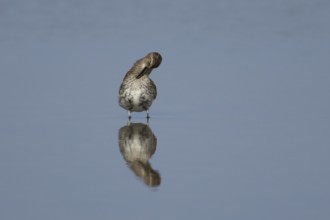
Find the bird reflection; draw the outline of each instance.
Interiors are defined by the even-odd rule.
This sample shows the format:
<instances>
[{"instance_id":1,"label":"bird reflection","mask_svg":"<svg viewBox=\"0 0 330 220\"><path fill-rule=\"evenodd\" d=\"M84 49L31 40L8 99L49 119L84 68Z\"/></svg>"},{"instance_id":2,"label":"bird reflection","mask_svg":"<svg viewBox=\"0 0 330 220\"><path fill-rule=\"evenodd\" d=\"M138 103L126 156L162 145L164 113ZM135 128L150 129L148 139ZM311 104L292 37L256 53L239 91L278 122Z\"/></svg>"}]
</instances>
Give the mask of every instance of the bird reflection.
<instances>
[{"instance_id":1,"label":"bird reflection","mask_svg":"<svg viewBox=\"0 0 330 220\"><path fill-rule=\"evenodd\" d=\"M120 128L119 133L119 143L120 151L128 166L135 174L143 180L146 185L151 187L155 187L159 186L161 182L161 178L159 173L151 167L149 160L156 151L157 139L148 125L141 123L131 123L129 122L127 126Z\"/></svg>"}]
</instances>

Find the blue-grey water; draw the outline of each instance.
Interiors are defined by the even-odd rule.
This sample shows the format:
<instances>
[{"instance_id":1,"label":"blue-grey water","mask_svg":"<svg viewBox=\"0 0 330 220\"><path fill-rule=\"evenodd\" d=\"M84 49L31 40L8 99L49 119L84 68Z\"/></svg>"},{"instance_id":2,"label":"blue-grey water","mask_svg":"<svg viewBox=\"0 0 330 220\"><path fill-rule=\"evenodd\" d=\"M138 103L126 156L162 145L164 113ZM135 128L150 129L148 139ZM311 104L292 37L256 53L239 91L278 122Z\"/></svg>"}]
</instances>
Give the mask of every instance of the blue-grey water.
<instances>
[{"instance_id":1,"label":"blue-grey water","mask_svg":"<svg viewBox=\"0 0 330 220\"><path fill-rule=\"evenodd\" d=\"M323 220L330 218L330 61L330 2L326 0L235 1L225 0L140 1L72 0L0 0L0 219L12 220L23 219L39 220L88 219L228 219ZM158 96L150 111L151 118L147 124L146 113L133 113L132 121L128 124L127 113L117 105L117 93L123 76L133 63L151 51L159 51L163 57L163 63L150 75L158 87Z\"/></svg>"}]
</instances>

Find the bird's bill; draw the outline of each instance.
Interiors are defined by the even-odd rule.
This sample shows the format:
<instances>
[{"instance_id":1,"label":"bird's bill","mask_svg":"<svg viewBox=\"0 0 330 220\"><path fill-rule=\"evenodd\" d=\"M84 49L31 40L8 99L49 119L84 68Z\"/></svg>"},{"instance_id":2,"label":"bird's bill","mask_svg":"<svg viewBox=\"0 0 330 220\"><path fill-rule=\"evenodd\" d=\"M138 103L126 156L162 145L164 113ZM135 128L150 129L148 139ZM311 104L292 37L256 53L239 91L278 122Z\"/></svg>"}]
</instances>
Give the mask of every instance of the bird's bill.
<instances>
[{"instance_id":1,"label":"bird's bill","mask_svg":"<svg viewBox=\"0 0 330 220\"><path fill-rule=\"evenodd\" d=\"M136 79L139 79L140 78L147 73L148 69L149 68L145 67L144 68L136 77Z\"/></svg>"}]
</instances>

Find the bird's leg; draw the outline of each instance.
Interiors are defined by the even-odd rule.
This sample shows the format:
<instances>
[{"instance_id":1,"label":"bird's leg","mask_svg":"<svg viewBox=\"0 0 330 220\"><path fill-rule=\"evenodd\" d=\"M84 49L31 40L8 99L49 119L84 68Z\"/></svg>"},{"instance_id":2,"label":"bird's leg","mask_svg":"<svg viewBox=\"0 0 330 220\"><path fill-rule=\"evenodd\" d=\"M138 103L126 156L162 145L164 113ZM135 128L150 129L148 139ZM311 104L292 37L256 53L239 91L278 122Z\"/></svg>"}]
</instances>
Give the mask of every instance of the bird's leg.
<instances>
[{"instance_id":1,"label":"bird's leg","mask_svg":"<svg viewBox=\"0 0 330 220\"><path fill-rule=\"evenodd\" d=\"M149 111L147 109L146 113L147 111L147 119L151 118L149 116Z\"/></svg>"},{"instance_id":2,"label":"bird's leg","mask_svg":"<svg viewBox=\"0 0 330 220\"><path fill-rule=\"evenodd\" d=\"M149 126L149 119L150 119L149 115L147 115L147 126Z\"/></svg>"},{"instance_id":3,"label":"bird's leg","mask_svg":"<svg viewBox=\"0 0 330 220\"><path fill-rule=\"evenodd\" d=\"M131 111L128 110L128 117L130 121L131 118Z\"/></svg>"}]
</instances>

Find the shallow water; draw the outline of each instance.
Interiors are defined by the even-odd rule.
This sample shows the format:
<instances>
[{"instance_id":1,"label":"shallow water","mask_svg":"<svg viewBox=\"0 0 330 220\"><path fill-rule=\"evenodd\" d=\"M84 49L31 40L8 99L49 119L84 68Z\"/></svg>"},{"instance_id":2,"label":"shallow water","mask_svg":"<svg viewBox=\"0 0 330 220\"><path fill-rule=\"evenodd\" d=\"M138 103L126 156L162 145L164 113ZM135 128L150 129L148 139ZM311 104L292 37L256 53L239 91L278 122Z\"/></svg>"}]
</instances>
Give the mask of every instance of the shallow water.
<instances>
[{"instance_id":1,"label":"shallow water","mask_svg":"<svg viewBox=\"0 0 330 220\"><path fill-rule=\"evenodd\" d=\"M330 196L329 156L330 132L330 83L329 66L330 48L329 3L325 1L256 1L189 1L157 2L143 1L138 4L130 1L113 2L103 1L33 1L1 1L0 26L0 107L0 219L7 219L261 219L328 219ZM130 123L125 111L117 105L117 94L122 78L133 62L151 51L159 51L163 57L163 64L150 75L158 87L158 96L150 111L151 119L147 121L145 113L134 113Z\"/></svg>"}]
</instances>

